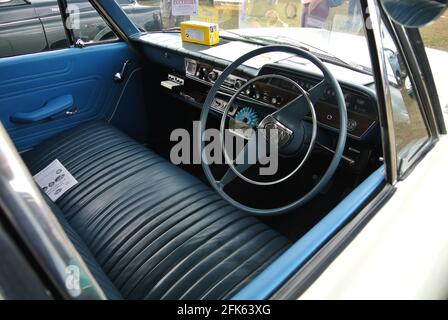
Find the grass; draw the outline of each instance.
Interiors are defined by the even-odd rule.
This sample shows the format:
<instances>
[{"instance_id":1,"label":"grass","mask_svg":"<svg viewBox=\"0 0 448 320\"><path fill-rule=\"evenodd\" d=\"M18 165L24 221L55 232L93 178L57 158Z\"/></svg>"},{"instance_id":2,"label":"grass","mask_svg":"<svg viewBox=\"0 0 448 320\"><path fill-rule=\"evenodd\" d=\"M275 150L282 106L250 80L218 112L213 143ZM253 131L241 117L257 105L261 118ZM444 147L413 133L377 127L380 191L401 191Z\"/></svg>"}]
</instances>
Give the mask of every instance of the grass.
<instances>
[{"instance_id":1,"label":"grass","mask_svg":"<svg viewBox=\"0 0 448 320\"><path fill-rule=\"evenodd\" d=\"M448 12L445 12L445 14L441 16L438 20L431 24L420 29L422 36L424 40L425 46L432 48L439 49L444 51L448 51Z\"/></svg>"}]
</instances>

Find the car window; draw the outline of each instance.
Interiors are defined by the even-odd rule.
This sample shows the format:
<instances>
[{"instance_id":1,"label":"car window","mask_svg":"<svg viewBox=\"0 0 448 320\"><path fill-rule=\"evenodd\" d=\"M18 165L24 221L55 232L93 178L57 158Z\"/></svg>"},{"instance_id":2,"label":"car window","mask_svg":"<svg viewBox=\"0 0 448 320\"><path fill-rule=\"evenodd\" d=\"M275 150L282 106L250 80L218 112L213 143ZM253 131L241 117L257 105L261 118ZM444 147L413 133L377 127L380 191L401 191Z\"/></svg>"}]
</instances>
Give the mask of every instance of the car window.
<instances>
[{"instance_id":1,"label":"car window","mask_svg":"<svg viewBox=\"0 0 448 320\"><path fill-rule=\"evenodd\" d=\"M448 10L437 19L437 20L421 28L420 31L431 68L439 98L443 111L448 115L448 90L446 90L448 82L448 74L446 66L446 62L448 58Z\"/></svg>"},{"instance_id":2,"label":"car window","mask_svg":"<svg viewBox=\"0 0 448 320\"><path fill-rule=\"evenodd\" d=\"M364 34L360 0L328 0L324 1L298 0L294 1L256 0L185 0L181 1L161 0L137 0L139 6L151 7L161 11L163 29L178 27L181 21L192 19L205 22L218 23L221 30L231 30L257 28L313 28L336 32L355 34Z\"/></svg>"},{"instance_id":3,"label":"car window","mask_svg":"<svg viewBox=\"0 0 448 320\"><path fill-rule=\"evenodd\" d=\"M157 31L162 29L161 0L115 0L121 7L128 17L136 26L139 30L143 32L148 31Z\"/></svg>"},{"instance_id":4,"label":"car window","mask_svg":"<svg viewBox=\"0 0 448 320\"><path fill-rule=\"evenodd\" d=\"M64 30L57 0L51 0L35 2L20 0L0 1L0 57L5 57L39 52L56 49L69 46L67 40Z\"/></svg>"},{"instance_id":5,"label":"car window","mask_svg":"<svg viewBox=\"0 0 448 320\"><path fill-rule=\"evenodd\" d=\"M218 24L223 36L243 38L254 41L269 43L282 43L307 47L311 52L326 56L328 61L334 61L343 62L364 73L371 73L371 63L368 45L366 40L360 0L334 0L316 1L311 5L310 1L238 0L136 0L124 10L128 16L141 31L166 31L171 32L178 29L182 21L191 20ZM344 41L348 41L352 44L353 50L347 50L346 46L340 44Z\"/></svg>"},{"instance_id":6,"label":"car window","mask_svg":"<svg viewBox=\"0 0 448 320\"><path fill-rule=\"evenodd\" d=\"M87 0L67 0L68 10L71 17L69 26L73 31L75 42L80 39L85 43L93 43L105 41L117 40L118 38L92 6ZM157 30L161 30L161 19L159 1L155 2L128 0L115 0L120 6L130 19L137 27L141 32Z\"/></svg>"},{"instance_id":7,"label":"car window","mask_svg":"<svg viewBox=\"0 0 448 320\"><path fill-rule=\"evenodd\" d=\"M418 101L418 97L402 56L384 23L382 27L384 54L386 59L388 80L391 98L395 135L395 143L396 145L398 166L400 174L404 172L412 161L413 157L422 146L429 138L429 133Z\"/></svg>"},{"instance_id":8,"label":"car window","mask_svg":"<svg viewBox=\"0 0 448 320\"><path fill-rule=\"evenodd\" d=\"M85 44L117 40L118 38L91 4L86 0L67 0L67 11L70 17L67 26L72 30L74 41L82 40ZM122 3L125 1L120 1L118 2Z\"/></svg>"},{"instance_id":9,"label":"car window","mask_svg":"<svg viewBox=\"0 0 448 320\"><path fill-rule=\"evenodd\" d=\"M23 0L0 0L0 7L12 6L23 5L27 4L27 1Z\"/></svg>"}]
</instances>

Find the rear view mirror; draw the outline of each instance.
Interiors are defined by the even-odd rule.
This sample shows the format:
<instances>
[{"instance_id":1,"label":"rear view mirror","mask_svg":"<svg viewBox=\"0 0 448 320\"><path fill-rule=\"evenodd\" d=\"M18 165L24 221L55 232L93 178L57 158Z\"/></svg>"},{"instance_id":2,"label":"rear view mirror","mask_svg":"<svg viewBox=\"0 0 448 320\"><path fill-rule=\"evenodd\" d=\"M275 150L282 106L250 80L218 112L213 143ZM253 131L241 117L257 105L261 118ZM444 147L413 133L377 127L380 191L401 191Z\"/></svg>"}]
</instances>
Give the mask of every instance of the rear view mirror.
<instances>
[{"instance_id":1,"label":"rear view mirror","mask_svg":"<svg viewBox=\"0 0 448 320\"><path fill-rule=\"evenodd\" d=\"M435 20L444 12L448 5L448 0L381 0L383 6L388 15L396 22L406 27L417 28L425 25Z\"/></svg>"}]
</instances>

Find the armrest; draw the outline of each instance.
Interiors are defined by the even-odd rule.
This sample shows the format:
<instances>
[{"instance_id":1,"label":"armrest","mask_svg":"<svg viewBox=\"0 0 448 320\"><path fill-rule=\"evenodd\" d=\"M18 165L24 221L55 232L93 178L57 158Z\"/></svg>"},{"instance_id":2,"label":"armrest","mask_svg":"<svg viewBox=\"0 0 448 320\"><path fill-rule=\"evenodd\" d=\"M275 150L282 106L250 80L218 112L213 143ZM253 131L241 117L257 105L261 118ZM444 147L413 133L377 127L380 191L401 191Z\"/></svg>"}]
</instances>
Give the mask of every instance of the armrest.
<instances>
[{"instance_id":1,"label":"armrest","mask_svg":"<svg viewBox=\"0 0 448 320\"><path fill-rule=\"evenodd\" d=\"M72 95L64 95L59 97L52 99L46 102L44 106L34 111L30 112L20 112L15 114L11 116L11 121L18 123L30 123L39 121L47 119L60 114L69 110L72 108L74 103Z\"/></svg>"}]
</instances>

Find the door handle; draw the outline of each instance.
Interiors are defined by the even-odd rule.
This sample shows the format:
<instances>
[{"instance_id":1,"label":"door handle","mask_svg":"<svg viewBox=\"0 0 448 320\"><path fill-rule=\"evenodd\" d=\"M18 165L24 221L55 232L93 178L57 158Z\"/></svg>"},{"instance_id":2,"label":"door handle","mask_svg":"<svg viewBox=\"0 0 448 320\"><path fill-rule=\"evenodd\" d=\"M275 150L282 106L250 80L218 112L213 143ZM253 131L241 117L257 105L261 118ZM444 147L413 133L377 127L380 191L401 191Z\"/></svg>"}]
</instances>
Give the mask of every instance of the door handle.
<instances>
[{"instance_id":1,"label":"door handle","mask_svg":"<svg viewBox=\"0 0 448 320\"><path fill-rule=\"evenodd\" d=\"M59 97L52 99L48 101L40 108L34 111L30 112L20 112L15 114L11 116L11 121L18 123L30 123L39 121L54 117L68 112L74 113L72 109L74 104L72 95L64 95Z\"/></svg>"}]
</instances>

